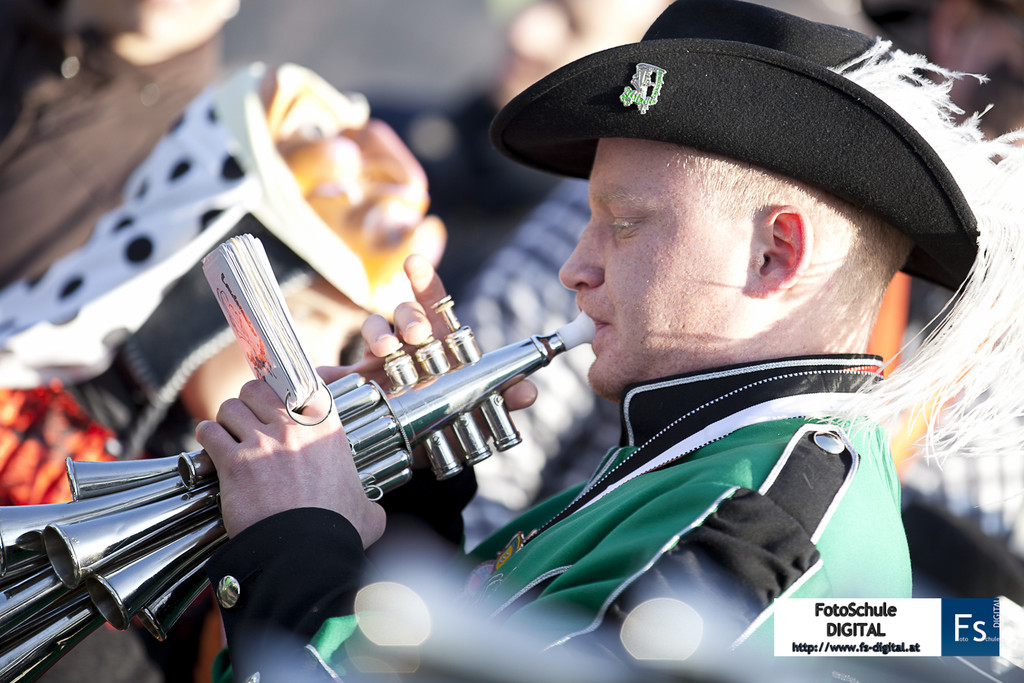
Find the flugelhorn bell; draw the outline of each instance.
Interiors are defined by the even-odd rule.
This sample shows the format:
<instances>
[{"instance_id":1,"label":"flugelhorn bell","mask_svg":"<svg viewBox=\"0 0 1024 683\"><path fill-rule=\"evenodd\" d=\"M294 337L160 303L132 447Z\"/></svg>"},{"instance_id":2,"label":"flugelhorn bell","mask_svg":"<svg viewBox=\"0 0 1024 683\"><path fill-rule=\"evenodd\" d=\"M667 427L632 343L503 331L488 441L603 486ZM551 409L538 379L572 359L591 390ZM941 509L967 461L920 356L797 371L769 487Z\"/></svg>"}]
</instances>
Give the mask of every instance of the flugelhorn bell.
<instances>
[{"instance_id":1,"label":"flugelhorn bell","mask_svg":"<svg viewBox=\"0 0 1024 683\"><path fill-rule=\"evenodd\" d=\"M227 537L221 520L216 518L206 518L187 530L184 534L171 537L168 541L140 556L133 562L102 575L94 574L87 577L85 584L93 603L109 624L120 630L127 629L134 616L162 592L183 567L190 569L203 563Z\"/></svg>"},{"instance_id":2,"label":"flugelhorn bell","mask_svg":"<svg viewBox=\"0 0 1024 683\"><path fill-rule=\"evenodd\" d=\"M76 461L69 457L66 461L68 480L71 486L72 499L77 501L119 491L131 489L155 481L167 479L177 474L177 456L124 461Z\"/></svg>"}]
</instances>

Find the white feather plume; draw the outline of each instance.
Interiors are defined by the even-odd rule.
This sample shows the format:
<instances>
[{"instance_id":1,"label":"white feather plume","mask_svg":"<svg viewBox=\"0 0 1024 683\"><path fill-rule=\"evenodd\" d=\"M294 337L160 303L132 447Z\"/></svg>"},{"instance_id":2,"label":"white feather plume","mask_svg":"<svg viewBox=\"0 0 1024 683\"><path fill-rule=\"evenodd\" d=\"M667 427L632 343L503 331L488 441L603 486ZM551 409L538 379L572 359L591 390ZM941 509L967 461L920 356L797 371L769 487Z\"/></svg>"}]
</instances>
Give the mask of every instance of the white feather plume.
<instances>
[{"instance_id":1,"label":"white feather plume","mask_svg":"<svg viewBox=\"0 0 1024 683\"><path fill-rule=\"evenodd\" d=\"M1024 231L1024 147L1013 144L1024 139L1024 130L987 140L979 129L980 113L957 124L956 117L964 113L948 99L954 79L971 76L935 67L923 57L892 50L888 42L879 40L871 50L835 71L878 96L912 125L938 153L955 178L978 221L978 256L968 277L919 348L901 361L890 377L868 390L852 404L847 417L858 416L896 428L907 423L907 416L922 418L926 426L920 447L926 457L940 460L949 455L987 455L1020 451L1024 424Z\"/></svg>"}]
</instances>

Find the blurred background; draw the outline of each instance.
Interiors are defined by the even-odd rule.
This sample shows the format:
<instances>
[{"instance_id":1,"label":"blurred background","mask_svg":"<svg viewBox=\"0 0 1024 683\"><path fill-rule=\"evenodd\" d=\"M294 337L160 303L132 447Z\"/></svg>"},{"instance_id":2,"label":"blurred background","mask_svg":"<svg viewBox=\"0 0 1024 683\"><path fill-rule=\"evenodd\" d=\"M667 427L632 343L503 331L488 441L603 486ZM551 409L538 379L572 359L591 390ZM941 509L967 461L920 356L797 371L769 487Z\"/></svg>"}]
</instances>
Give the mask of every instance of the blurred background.
<instances>
[{"instance_id":1,"label":"blurred background","mask_svg":"<svg viewBox=\"0 0 1024 683\"><path fill-rule=\"evenodd\" d=\"M463 97L485 84L498 65L503 47L502 23L528 3L524 0L295 0L285 3L268 0L241 0L239 14L224 27L227 66L239 65L252 60L293 61L309 67L340 88L359 90L375 101L389 102L408 97L437 102ZM768 4L794 10L812 18L844 23L859 22L859 3L855 0L774 0Z\"/></svg>"},{"instance_id":2,"label":"blurred background","mask_svg":"<svg viewBox=\"0 0 1024 683\"><path fill-rule=\"evenodd\" d=\"M496 66L501 46L500 23L522 0L300 0L284 3L268 0L241 0L239 14L224 27L226 67L230 68L252 61L291 61L309 67L340 88L361 91L373 100L395 101L410 98L439 102L462 96L485 81Z\"/></svg>"},{"instance_id":3,"label":"blurred background","mask_svg":"<svg viewBox=\"0 0 1024 683\"><path fill-rule=\"evenodd\" d=\"M424 166L431 184L432 210L443 217L450 233L449 246L439 269L450 290L457 295L469 284L470 278L556 182L553 177L508 163L490 150L485 128L494 110L480 103L485 93L493 96L509 44L505 36L508 24L530 0L297 0L285 4L271 0L241 0L238 14L223 27L225 73L253 61L296 63L312 69L341 91L357 91L368 97L373 115L391 123ZM765 0L766 4L818 20L871 32L861 15L859 0ZM579 26L568 26L567 32L581 31Z\"/></svg>"}]
</instances>

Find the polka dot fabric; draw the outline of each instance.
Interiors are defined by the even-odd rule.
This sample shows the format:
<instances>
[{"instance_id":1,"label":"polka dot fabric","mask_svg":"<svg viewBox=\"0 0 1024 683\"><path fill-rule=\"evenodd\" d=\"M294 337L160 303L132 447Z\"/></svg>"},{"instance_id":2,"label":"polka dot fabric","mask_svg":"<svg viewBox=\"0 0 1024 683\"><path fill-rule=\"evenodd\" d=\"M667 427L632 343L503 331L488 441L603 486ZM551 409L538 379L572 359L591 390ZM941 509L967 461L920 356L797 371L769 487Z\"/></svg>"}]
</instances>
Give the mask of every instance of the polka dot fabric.
<instances>
[{"instance_id":1,"label":"polka dot fabric","mask_svg":"<svg viewBox=\"0 0 1024 683\"><path fill-rule=\"evenodd\" d=\"M84 380L103 370L120 342L146 320L160 302L163 291L214 248L260 196L259 182L245 173L236 156L237 144L219 120L214 107L214 92L212 88L196 99L125 185L123 205L100 218L89 241L79 249L54 263L41 279L17 282L0 292L0 387L31 387L55 378L69 383Z\"/></svg>"}]
</instances>

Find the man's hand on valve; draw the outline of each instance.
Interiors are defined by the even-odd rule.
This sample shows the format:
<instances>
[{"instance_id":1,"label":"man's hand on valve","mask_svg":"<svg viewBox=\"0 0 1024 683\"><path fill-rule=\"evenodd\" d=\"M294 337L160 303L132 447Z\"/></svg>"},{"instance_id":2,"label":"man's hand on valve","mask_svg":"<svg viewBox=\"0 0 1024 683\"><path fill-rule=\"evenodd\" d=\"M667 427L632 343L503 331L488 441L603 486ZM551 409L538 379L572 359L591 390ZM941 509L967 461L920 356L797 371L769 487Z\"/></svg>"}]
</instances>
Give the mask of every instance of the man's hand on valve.
<instances>
[{"instance_id":1,"label":"man's hand on valve","mask_svg":"<svg viewBox=\"0 0 1024 683\"><path fill-rule=\"evenodd\" d=\"M244 384L237 398L223 402L214 421L203 421L196 427L196 438L210 456L216 468L220 486L223 518L230 537L268 516L293 508L320 507L338 512L357 528L365 548L375 542L385 530L384 509L367 498L352 458L346 435L328 392L320 391L302 415L327 416L322 422L303 424L295 421L271 387L259 379ZM432 305L446 296L444 285L427 259L412 254L404 265L417 301L400 304L394 312L395 332L385 318L376 314L365 321L362 331L367 351L363 359L355 365L319 368L320 376L327 384L353 372L384 382L383 358L406 344L418 347L432 336L442 338L449 331L442 316L432 310ZM528 407L536 399L536 387L524 380L504 392L506 403L511 410Z\"/></svg>"},{"instance_id":2,"label":"man's hand on valve","mask_svg":"<svg viewBox=\"0 0 1024 683\"><path fill-rule=\"evenodd\" d=\"M363 324L362 334L366 351L363 360L352 366L320 369L321 376L329 383L352 372L357 372L365 378L377 380L383 387L389 387L389 381L383 371L383 359L399 350L418 348L431 339L443 339L450 331L442 315L432 307L447 296L444 285L428 259L413 253L405 261L404 268L416 300L399 304L393 314L393 326L381 315L370 315ZM528 407L534 403L537 393L535 384L525 379L507 389L503 394L507 408L513 411ZM414 453L416 467L427 467L423 453Z\"/></svg>"}]
</instances>

